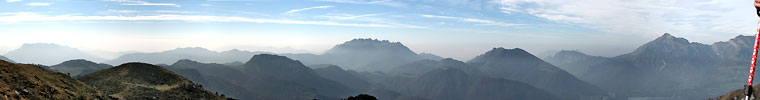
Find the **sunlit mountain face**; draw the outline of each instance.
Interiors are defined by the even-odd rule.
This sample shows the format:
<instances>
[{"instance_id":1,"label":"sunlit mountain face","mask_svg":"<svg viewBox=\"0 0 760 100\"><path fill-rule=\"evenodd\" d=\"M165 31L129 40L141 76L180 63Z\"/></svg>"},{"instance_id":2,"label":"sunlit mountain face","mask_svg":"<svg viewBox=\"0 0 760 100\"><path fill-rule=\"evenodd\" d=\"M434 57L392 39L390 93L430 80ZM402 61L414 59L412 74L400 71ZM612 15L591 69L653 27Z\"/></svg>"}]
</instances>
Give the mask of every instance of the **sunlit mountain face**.
<instances>
[{"instance_id":1,"label":"sunlit mountain face","mask_svg":"<svg viewBox=\"0 0 760 100\"><path fill-rule=\"evenodd\" d=\"M650 99L687 100L712 98L721 99L742 99L741 89L746 82L758 18L748 1L695 0L689 1L655 0L606 1L592 0L1 0L0 5L0 100L33 99L196 99L289 100L299 99L392 100L602 100Z\"/></svg>"}]
</instances>

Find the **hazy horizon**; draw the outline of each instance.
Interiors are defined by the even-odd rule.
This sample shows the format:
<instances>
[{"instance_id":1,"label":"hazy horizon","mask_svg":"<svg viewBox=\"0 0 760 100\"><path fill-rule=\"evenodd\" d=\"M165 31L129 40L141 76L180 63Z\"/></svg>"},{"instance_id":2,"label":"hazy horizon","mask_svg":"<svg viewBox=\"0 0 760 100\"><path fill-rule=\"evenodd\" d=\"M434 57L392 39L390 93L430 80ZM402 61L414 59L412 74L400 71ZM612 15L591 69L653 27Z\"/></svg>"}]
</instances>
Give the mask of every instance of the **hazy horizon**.
<instances>
[{"instance_id":1,"label":"hazy horizon","mask_svg":"<svg viewBox=\"0 0 760 100\"><path fill-rule=\"evenodd\" d=\"M109 58L120 52L157 52L186 47L201 47L216 51L223 51L236 48L251 51L266 51L279 53L300 52L320 53L335 45L356 38L369 38L401 42L417 53L430 53L462 60L468 60L494 47L515 48L522 48L536 55L546 52L565 50L578 50L591 55L611 57L630 52L637 47L665 33L669 33L698 43L710 44L720 41L726 41L738 35L749 35L754 33L756 19L752 13L753 9L748 3L736 0L722 1L717 0L679 1L659 0L618 2L614 1L574 0L451 0L437 1L433 0L411 1L377 0L316 0L294 1L259 0L202 0L180 1L136 0L101 0L93 1L41 0L37 1L21 0L6 0L0 3L0 35L6 37L0 45L0 55L15 49L26 43L54 43L80 49L94 55Z\"/></svg>"}]
</instances>

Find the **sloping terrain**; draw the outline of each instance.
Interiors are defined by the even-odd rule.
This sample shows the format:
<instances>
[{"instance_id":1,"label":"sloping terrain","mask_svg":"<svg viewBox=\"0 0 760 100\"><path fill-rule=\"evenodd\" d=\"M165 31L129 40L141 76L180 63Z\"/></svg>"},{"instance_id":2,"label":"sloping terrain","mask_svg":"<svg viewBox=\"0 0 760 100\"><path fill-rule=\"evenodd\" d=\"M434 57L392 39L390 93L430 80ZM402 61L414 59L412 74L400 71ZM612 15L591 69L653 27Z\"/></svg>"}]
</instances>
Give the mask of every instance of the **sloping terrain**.
<instances>
[{"instance_id":1,"label":"sloping terrain","mask_svg":"<svg viewBox=\"0 0 760 100\"><path fill-rule=\"evenodd\" d=\"M468 74L461 70L456 68L451 68L443 66L415 78L403 79L396 79L396 84L390 84L397 87L390 87L404 95L416 96L428 98L435 100L504 100L557 100L561 99L545 91L533 87L527 84L517 81L507 80L500 78L494 78Z\"/></svg>"},{"instance_id":2,"label":"sloping terrain","mask_svg":"<svg viewBox=\"0 0 760 100\"><path fill-rule=\"evenodd\" d=\"M127 63L115 67L106 69L82 76L79 80L92 86L101 91L107 95L119 98L130 99L228 99L228 98L209 92L192 82L170 71L155 65L140 63Z\"/></svg>"},{"instance_id":3,"label":"sloping terrain","mask_svg":"<svg viewBox=\"0 0 760 100\"><path fill-rule=\"evenodd\" d=\"M64 74L46 70L38 66L25 64L15 64L0 60L0 99L6 100L17 99L29 99L33 100L48 99L66 100L79 99L108 99L108 96L101 94L95 89Z\"/></svg>"},{"instance_id":4,"label":"sloping terrain","mask_svg":"<svg viewBox=\"0 0 760 100\"><path fill-rule=\"evenodd\" d=\"M486 76L508 79L526 83L543 90L552 90L547 92L564 99L576 99L587 98L604 97L607 93L606 91L588 83L584 82L567 72L553 65L538 58L524 50L517 48L513 49L493 48L493 49L467 62L471 66L477 69L478 74Z\"/></svg>"},{"instance_id":5,"label":"sloping terrain","mask_svg":"<svg viewBox=\"0 0 760 100\"><path fill-rule=\"evenodd\" d=\"M0 56L0 60L3 60L7 62L14 63L16 63L14 61L9 59L9 58L2 56Z\"/></svg>"},{"instance_id":6,"label":"sloping terrain","mask_svg":"<svg viewBox=\"0 0 760 100\"><path fill-rule=\"evenodd\" d=\"M433 60L441 59L441 57L428 53L418 54L399 42L391 42L387 40L367 39L354 39L337 45L320 55L310 54L281 54L293 59L299 60L308 65L321 64L332 64L340 66L344 69L347 69L359 71L383 71L388 70L396 66L424 59L435 59Z\"/></svg>"},{"instance_id":7,"label":"sloping terrain","mask_svg":"<svg viewBox=\"0 0 760 100\"><path fill-rule=\"evenodd\" d=\"M366 90L370 88L371 84L365 80L360 78L361 77L356 76L356 72L352 70L344 70L341 68L335 65L327 65L327 67L315 68L314 71L320 76L330 80L333 80L351 88L355 90Z\"/></svg>"},{"instance_id":8,"label":"sloping terrain","mask_svg":"<svg viewBox=\"0 0 760 100\"><path fill-rule=\"evenodd\" d=\"M239 62L243 62L247 60L252 56L256 54L268 53L270 52L255 52L243 51L235 49L221 52L213 51L209 50L205 48L197 47L189 47L185 48L178 48L171 50L161 52L147 53L132 53L123 55L113 60L107 61L107 63L115 65L130 62L141 62L153 64L170 64L182 59L188 59L201 62L220 63Z\"/></svg>"},{"instance_id":9,"label":"sloping terrain","mask_svg":"<svg viewBox=\"0 0 760 100\"><path fill-rule=\"evenodd\" d=\"M50 66L50 67L55 69L63 73L66 73L73 77L77 76L91 73L99 70L109 68L113 66L106 64L99 64L89 61L82 59L77 59L75 60L70 60L56 65Z\"/></svg>"},{"instance_id":10,"label":"sloping terrain","mask_svg":"<svg viewBox=\"0 0 760 100\"><path fill-rule=\"evenodd\" d=\"M355 93L357 91L352 89L337 82L330 80L321 77L312 70L304 65L299 61L290 59L284 56L273 55L269 54L260 54L252 57L250 61L249 61L244 64L246 73L252 76L258 77L258 79L289 81L286 83L298 84L307 87L316 91L321 95L335 98L349 96ZM254 81L249 79L248 82ZM261 83L259 82L252 82L255 83Z\"/></svg>"}]
</instances>

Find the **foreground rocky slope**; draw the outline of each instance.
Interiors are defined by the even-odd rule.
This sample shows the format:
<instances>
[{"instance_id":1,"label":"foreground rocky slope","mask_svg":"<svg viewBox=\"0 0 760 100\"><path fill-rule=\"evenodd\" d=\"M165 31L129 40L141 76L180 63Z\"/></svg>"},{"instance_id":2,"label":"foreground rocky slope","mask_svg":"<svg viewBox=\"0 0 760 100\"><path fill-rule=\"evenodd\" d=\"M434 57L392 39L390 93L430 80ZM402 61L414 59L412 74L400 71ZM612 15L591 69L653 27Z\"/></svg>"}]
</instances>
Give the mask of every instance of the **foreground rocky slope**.
<instances>
[{"instance_id":1,"label":"foreground rocky slope","mask_svg":"<svg viewBox=\"0 0 760 100\"><path fill-rule=\"evenodd\" d=\"M45 99L62 100L85 99L108 99L107 96L100 93L98 91L87 85L71 78L65 74L49 71L35 65L19 64L15 64L0 60L0 99L4 100L15 99L25 99L38 100Z\"/></svg>"},{"instance_id":2,"label":"foreground rocky slope","mask_svg":"<svg viewBox=\"0 0 760 100\"><path fill-rule=\"evenodd\" d=\"M149 64L141 63L127 63L112 68L106 69L89 74L79 78L79 80L92 86L107 95L119 98L128 99L136 99L140 100L149 99L218 99L216 100L225 99L230 99L207 91L200 86L195 84L187 79L161 67Z\"/></svg>"}]
</instances>

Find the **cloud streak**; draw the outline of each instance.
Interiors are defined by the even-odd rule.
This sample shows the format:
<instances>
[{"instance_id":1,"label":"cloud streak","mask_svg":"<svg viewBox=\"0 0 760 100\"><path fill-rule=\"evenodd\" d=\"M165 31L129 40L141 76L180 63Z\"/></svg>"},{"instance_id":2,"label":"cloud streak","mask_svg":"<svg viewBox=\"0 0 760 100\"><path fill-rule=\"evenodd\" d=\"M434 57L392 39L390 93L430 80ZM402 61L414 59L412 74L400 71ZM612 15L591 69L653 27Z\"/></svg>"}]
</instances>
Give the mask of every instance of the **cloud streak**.
<instances>
[{"instance_id":1,"label":"cloud streak","mask_svg":"<svg viewBox=\"0 0 760 100\"><path fill-rule=\"evenodd\" d=\"M501 22L489 20L480 19L468 18L452 17L448 16L430 15L420 15L420 16L428 18L432 18L447 19L456 20L464 22L479 23L481 24L479 25L491 25L498 26L509 27L518 25L520 24L516 24Z\"/></svg>"},{"instance_id":2,"label":"cloud streak","mask_svg":"<svg viewBox=\"0 0 760 100\"><path fill-rule=\"evenodd\" d=\"M28 3L24 5L31 6L49 6L55 3Z\"/></svg>"},{"instance_id":3,"label":"cloud streak","mask_svg":"<svg viewBox=\"0 0 760 100\"><path fill-rule=\"evenodd\" d=\"M22 0L6 0L6 2L17 2Z\"/></svg>"},{"instance_id":4,"label":"cloud streak","mask_svg":"<svg viewBox=\"0 0 760 100\"><path fill-rule=\"evenodd\" d=\"M283 13L285 14L289 14L302 11L313 9L321 9L330 8L334 6L317 6L315 7L311 7L298 9L294 9L286 12Z\"/></svg>"},{"instance_id":5,"label":"cloud streak","mask_svg":"<svg viewBox=\"0 0 760 100\"><path fill-rule=\"evenodd\" d=\"M492 3L497 5L500 11L506 14L526 14L551 21L556 22L587 27L609 33L631 35L636 35L648 37L658 36L665 32L677 34L692 39L703 42L713 42L725 38L729 38L739 34L751 34L754 26L753 24L757 18L752 14L754 8L746 2L742 2L719 0L706 0L684 1L662 0L630 0L626 1L592 0L494 0ZM723 38L713 38L717 36Z\"/></svg>"},{"instance_id":6,"label":"cloud streak","mask_svg":"<svg viewBox=\"0 0 760 100\"><path fill-rule=\"evenodd\" d=\"M121 5L139 6L167 6L180 7L182 6L177 4L171 3L154 3L142 1L136 0L104 0L107 1L121 2Z\"/></svg>"},{"instance_id":7,"label":"cloud streak","mask_svg":"<svg viewBox=\"0 0 760 100\"><path fill-rule=\"evenodd\" d=\"M328 21L313 21L291 20L269 19L262 19L241 17L227 16L214 16L192 15L160 15L138 16L77 16L67 15L49 16L35 13L31 12L20 12L18 13L4 13L0 14L1 15L11 15L9 16L0 16L0 22L14 23L15 22L36 22L59 21L177 21L200 22L238 22L261 23L284 24L294 24L317 25L342 26L367 27L399 28L425 28L421 26L400 24L376 24L344 23Z\"/></svg>"}]
</instances>

